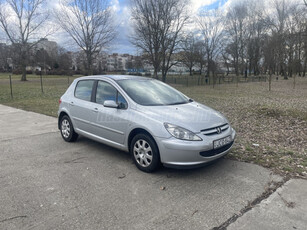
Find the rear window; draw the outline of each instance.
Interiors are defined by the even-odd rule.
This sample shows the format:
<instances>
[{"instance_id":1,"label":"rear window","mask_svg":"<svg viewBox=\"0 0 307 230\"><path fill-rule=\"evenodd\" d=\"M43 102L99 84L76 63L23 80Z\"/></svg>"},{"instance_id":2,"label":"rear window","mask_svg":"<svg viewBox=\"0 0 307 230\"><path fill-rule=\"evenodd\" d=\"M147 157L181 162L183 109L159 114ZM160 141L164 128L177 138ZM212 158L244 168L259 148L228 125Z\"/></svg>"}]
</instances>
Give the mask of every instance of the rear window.
<instances>
[{"instance_id":1,"label":"rear window","mask_svg":"<svg viewBox=\"0 0 307 230\"><path fill-rule=\"evenodd\" d=\"M83 100L90 101L91 101L92 90L93 88L94 80L82 80L78 82L75 91L75 97Z\"/></svg>"}]
</instances>

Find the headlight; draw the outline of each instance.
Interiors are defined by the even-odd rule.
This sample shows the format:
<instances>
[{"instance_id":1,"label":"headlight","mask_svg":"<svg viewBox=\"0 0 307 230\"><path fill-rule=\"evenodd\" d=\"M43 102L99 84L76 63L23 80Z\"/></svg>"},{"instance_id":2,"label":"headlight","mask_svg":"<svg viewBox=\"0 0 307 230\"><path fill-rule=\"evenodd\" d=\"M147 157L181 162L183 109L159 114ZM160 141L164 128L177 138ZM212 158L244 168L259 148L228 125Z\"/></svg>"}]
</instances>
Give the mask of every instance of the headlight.
<instances>
[{"instance_id":1,"label":"headlight","mask_svg":"<svg viewBox=\"0 0 307 230\"><path fill-rule=\"evenodd\" d=\"M167 123L164 123L164 125L168 132L174 137L178 139L192 141L201 141L202 139L194 133L188 130L178 126Z\"/></svg>"}]
</instances>

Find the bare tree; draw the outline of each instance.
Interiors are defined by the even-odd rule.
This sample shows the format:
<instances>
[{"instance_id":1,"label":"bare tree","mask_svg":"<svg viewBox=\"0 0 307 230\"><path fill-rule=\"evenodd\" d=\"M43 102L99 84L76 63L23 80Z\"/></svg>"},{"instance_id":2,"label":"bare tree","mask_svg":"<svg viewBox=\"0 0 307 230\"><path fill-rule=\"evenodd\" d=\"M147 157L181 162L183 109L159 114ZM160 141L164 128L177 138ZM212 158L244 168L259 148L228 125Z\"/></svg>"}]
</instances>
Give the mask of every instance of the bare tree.
<instances>
[{"instance_id":1,"label":"bare tree","mask_svg":"<svg viewBox=\"0 0 307 230\"><path fill-rule=\"evenodd\" d=\"M251 1L246 3L248 7L247 24L247 29L246 44L245 42L246 48L246 71L248 68L250 75L253 73L257 76L260 72L260 65L262 57L263 49L263 44L266 33L267 34L269 27L267 23L267 18L266 13L263 9L263 1Z\"/></svg>"},{"instance_id":2,"label":"bare tree","mask_svg":"<svg viewBox=\"0 0 307 230\"><path fill-rule=\"evenodd\" d=\"M44 23L48 20L49 14L42 8L46 0L0 0L0 28L2 28L10 42L11 42L15 49L17 49L21 68L22 70L22 75L21 80L26 82L26 67L28 63L29 59L29 53L31 48L36 45L37 42L34 41L38 39L38 32L40 35L40 37L46 37L49 33L49 31L46 32L44 36L39 31Z\"/></svg>"},{"instance_id":3,"label":"bare tree","mask_svg":"<svg viewBox=\"0 0 307 230\"><path fill-rule=\"evenodd\" d=\"M214 83L214 78L216 67L217 59L221 52L223 35L222 19L219 13L220 12L215 11L211 13L209 13L198 18L198 23L202 33L203 37L203 43L205 51L206 60L207 68L207 75L210 80L210 72L212 72L212 78Z\"/></svg>"},{"instance_id":4,"label":"bare tree","mask_svg":"<svg viewBox=\"0 0 307 230\"><path fill-rule=\"evenodd\" d=\"M73 67L72 58L72 54L73 53L69 52L62 47L58 47L56 59L54 64L54 68L57 69L65 71L69 71Z\"/></svg>"},{"instance_id":5,"label":"bare tree","mask_svg":"<svg viewBox=\"0 0 307 230\"><path fill-rule=\"evenodd\" d=\"M285 46L286 48L286 21L289 16L289 4L284 0L274 0L273 3L274 10L270 15L270 20L271 34L276 37L275 42L273 45L275 46L274 53L275 51L275 60L276 60L274 69L278 76L280 74L284 76L285 80L287 78L286 55L287 57Z\"/></svg>"},{"instance_id":6,"label":"bare tree","mask_svg":"<svg viewBox=\"0 0 307 230\"><path fill-rule=\"evenodd\" d=\"M187 0L132 0L132 18L134 22L134 34L131 38L132 44L139 48L149 57L154 69L154 74L155 78L158 78L158 71L162 70L162 81L166 81L166 75L169 69L177 63L172 60L172 57L178 46L183 28L187 22L189 17L186 10Z\"/></svg>"},{"instance_id":7,"label":"bare tree","mask_svg":"<svg viewBox=\"0 0 307 230\"><path fill-rule=\"evenodd\" d=\"M228 22L227 27L228 39L230 39L231 43L229 47L230 54L233 59L233 63L235 70L237 78L237 83L239 74L243 74L246 65L244 55L246 41L247 25L248 6L244 2L240 2L231 9L230 10L227 15L226 18Z\"/></svg>"},{"instance_id":8,"label":"bare tree","mask_svg":"<svg viewBox=\"0 0 307 230\"><path fill-rule=\"evenodd\" d=\"M263 51L264 61L265 69L268 70L269 76L269 91L271 91L272 75L274 70L274 66L276 62L276 56L277 58L275 51L276 47L275 45L278 39L278 38L277 34L273 34L272 36L266 35L264 40L264 44Z\"/></svg>"},{"instance_id":9,"label":"bare tree","mask_svg":"<svg viewBox=\"0 0 307 230\"><path fill-rule=\"evenodd\" d=\"M93 74L93 62L101 51L109 45L116 35L111 8L110 8L107 0L72 0L74 1L66 0L60 0L59 8L55 12L55 16L59 24L74 41L79 48L84 51L86 59L85 63L85 67L87 74Z\"/></svg>"},{"instance_id":10,"label":"bare tree","mask_svg":"<svg viewBox=\"0 0 307 230\"><path fill-rule=\"evenodd\" d=\"M187 36L182 39L182 43L181 44L182 50L180 53L180 62L181 62L189 69L190 75L191 77L193 68L196 63L197 59L197 53L196 49L197 49L194 35L192 34L188 34Z\"/></svg>"},{"instance_id":11,"label":"bare tree","mask_svg":"<svg viewBox=\"0 0 307 230\"><path fill-rule=\"evenodd\" d=\"M206 54L203 41L200 40L195 43L195 54L196 58L195 59L195 63L198 64L200 71L200 77L201 75L203 70L206 63L205 56L205 52ZM200 82L199 80L199 82L198 85Z\"/></svg>"}]
</instances>

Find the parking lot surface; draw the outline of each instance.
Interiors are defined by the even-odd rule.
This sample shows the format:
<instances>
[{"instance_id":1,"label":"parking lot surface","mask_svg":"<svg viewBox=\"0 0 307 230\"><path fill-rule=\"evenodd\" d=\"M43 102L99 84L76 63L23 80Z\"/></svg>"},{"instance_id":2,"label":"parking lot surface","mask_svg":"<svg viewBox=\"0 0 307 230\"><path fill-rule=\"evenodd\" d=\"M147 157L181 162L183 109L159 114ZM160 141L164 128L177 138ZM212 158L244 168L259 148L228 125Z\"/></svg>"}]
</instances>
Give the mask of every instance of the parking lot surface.
<instances>
[{"instance_id":1,"label":"parking lot surface","mask_svg":"<svg viewBox=\"0 0 307 230\"><path fill-rule=\"evenodd\" d=\"M82 137L75 143L67 143L63 141L57 128L57 119L0 105L0 123L1 127L0 138L0 229L211 229L219 226L236 214L258 197L271 185L282 180L280 176L275 175L270 171L257 165L223 159L209 166L192 170L178 170L162 168L157 172L152 174L147 174L140 171L135 167L128 153L120 151Z\"/></svg>"}]
</instances>

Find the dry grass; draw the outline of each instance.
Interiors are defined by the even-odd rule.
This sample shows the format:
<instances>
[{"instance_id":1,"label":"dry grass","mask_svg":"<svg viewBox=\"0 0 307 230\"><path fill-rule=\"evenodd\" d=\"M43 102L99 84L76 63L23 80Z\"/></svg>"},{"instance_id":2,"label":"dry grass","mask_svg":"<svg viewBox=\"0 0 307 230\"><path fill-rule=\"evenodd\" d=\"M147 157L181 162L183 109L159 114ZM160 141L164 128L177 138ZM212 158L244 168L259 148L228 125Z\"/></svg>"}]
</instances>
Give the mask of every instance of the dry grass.
<instances>
[{"instance_id":1,"label":"dry grass","mask_svg":"<svg viewBox=\"0 0 307 230\"><path fill-rule=\"evenodd\" d=\"M34 75L28 75L27 77L28 81L24 82L20 81L20 75L14 75L12 80L13 90L13 99L11 98L8 74L0 74L0 103L6 105L30 111L32 111L52 116L57 116L58 105L58 101L60 97L66 90L68 86L68 76L43 76L43 89L44 93L41 92L40 76ZM74 78L70 76L69 80L71 83Z\"/></svg>"},{"instance_id":2,"label":"dry grass","mask_svg":"<svg viewBox=\"0 0 307 230\"><path fill-rule=\"evenodd\" d=\"M293 89L293 80L281 80L272 82L272 91L268 92L268 83L253 83L239 84L238 89L235 84L227 85L218 85L213 90L210 86L194 87L188 87L174 86L192 98L213 108L225 114L237 132L237 140L234 149L228 156L230 158L248 162L256 163L266 167L271 168L280 173L284 173L307 178L307 78L298 78L296 87Z\"/></svg>"}]
</instances>

